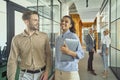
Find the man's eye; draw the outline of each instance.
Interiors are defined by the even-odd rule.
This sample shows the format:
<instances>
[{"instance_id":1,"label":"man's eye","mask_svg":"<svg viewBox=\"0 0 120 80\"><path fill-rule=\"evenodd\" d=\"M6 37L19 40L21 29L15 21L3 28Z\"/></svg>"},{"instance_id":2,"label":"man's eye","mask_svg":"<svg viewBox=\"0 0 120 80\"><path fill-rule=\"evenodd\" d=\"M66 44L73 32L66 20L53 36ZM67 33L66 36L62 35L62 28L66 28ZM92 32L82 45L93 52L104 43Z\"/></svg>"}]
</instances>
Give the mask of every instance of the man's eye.
<instances>
[{"instance_id":1,"label":"man's eye","mask_svg":"<svg viewBox=\"0 0 120 80\"><path fill-rule=\"evenodd\" d=\"M61 22L64 22L64 20L61 20Z\"/></svg>"},{"instance_id":2,"label":"man's eye","mask_svg":"<svg viewBox=\"0 0 120 80\"><path fill-rule=\"evenodd\" d=\"M65 21L65 23L68 23L68 21Z\"/></svg>"}]
</instances>

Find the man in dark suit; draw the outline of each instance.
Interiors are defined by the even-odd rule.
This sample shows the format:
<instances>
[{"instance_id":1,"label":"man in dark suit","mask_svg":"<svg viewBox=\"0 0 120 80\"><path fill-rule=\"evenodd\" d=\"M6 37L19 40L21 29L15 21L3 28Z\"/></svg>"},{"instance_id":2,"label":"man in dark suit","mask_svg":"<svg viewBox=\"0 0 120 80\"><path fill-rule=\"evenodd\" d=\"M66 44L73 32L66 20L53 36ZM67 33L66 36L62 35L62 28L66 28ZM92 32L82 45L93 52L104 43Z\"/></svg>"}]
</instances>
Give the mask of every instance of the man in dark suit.
<instances>
[{"instance_id":1,"label":"man in dark suit","mask_svg":"<svg viewBox=\"0 0 120 80\"><path fill-rule=\"evenodd\" d=\"M89 53L88 64L88 71L89 71L94 75L96 75L95 70L93 68L93 56L95 51L94 47L95 45L94 44L94 40L93 35L92 37L93 32L92 28L89 28L89 33L86 37L86 49Z\"/></svg>"}]
</instances>

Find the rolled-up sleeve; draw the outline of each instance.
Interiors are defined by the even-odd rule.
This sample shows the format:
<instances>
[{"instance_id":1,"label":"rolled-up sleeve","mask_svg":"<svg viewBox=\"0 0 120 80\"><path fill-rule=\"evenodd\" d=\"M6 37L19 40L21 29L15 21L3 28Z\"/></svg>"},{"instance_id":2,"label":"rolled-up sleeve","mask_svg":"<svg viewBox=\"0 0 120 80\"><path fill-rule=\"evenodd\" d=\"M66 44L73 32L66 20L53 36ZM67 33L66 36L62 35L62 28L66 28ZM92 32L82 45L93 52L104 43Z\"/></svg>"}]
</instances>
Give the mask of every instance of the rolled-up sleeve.
<instances>
[{"instance_id":1,"label":"rolled-up sleeve","mask_svg":"<svg viewBox=\"0 0 120 80\"><path fill-rule=\"evenodd\" d=\"M81 46L81 44L79 38L78 39L77 35L75 35L76 39L79 40L79 43L77 48L76 51L77 56L76 59L80 59L84 58L84 52Z\"/></svg>"},{"instance_id":2,"label":"rolled-up sleeve","mask_svg":"<svg viewBox=\"0 0 120 80\"><path fill-rule=\"evenodd\" d=\"M84 56L84 52L81 46L80 41L76 52L77 54L77 59L82 59Z\"/></svg>"}]
</instances>

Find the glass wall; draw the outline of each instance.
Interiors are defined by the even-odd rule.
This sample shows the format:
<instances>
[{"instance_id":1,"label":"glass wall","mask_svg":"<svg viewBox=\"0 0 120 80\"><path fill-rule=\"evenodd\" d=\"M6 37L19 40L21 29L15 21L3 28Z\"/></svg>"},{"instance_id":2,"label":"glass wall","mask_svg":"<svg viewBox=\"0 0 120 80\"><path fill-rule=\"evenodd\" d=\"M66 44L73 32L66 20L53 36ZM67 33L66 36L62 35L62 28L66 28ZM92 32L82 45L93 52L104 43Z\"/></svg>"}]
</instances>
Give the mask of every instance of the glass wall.
<instances>
[{"instance_id":1,"label":"glass wall","mask_svg":"<svg viewBox=\"0 0 120 80\"><path fill-rule=\"evenodd\" d=\"M49 37L51 48L52 55L53 59L51 62L53 63L52 66L53 64L51 71L52 72L48 75L52 75L54 71L54 63L55 51L54 46L55 40L57 36L60 32L59 21L60 23L60 2L59 4L58 0L38 0L38 3L37 0L9 0L9 2L16 5L11 5L15 7L10 7L12 8L16 7L19 8L20 12L16 10L12 9L14 11L12 16L13 18L11 19L15 22L11 24L15 25L8 31L11 31L13 35L10 36L16 35L22 32L25 28L26 27L23 21L22 20L22 12L20 11L24 11L20 9L21 7L26 9L26 10L28 9L38 11L39 15L40 13L39 19L40 17L39 23L40 23L39 27L39 31L41 31L47 33ZM3 19L0 22L0 29L1 27L0 34L0 65L1 65L3 60L4 60L6 59L2 56L6 56L2 54L4 54L4 53L7 40L7 36L9 32L7 32L8 28L7 30L7 25L10 25L7 22L7 18L6 14L7 16L6 10L9 11L6 6L7 1L6 0L2 0L1 2L0 9L0 19ZM4 80L2 79L0 78L0 80Z\"/></svg>"},{"instance_id":2,"label":"glass wall","mask_svg":"<svg viewBox=\"0 0 120 80\"><path fill-rule=\"evenodd\" d=\"M116 0L111 0L111 15L112 13L111 17L111 21L114 21L116 18Z\"/></svg>"},{"instance_id":3,"label":"glass wall","mask_svg":"<svg viewBox=\"0 0 120 80\"><path fill-rule=\"evenodd\" d=\"M101 29L108 25L108 20L109 22L108 18L109 20L108 15L108 1L105 7L101 13L101 19L100 23Z\"/></svg>"},{"instance_id":4,"label":"glass wall","mask_svg":"<svg viewBox=\"0 0 120 80\"><path fill-rule=\"evenodd\" d=\"M6 74L6 73L7 67L6 69L7 59L7 53L6 55L7 47L7 17L6 6L6 2L3 0L1 0L0 3L0 80L7 80L6 77L7 79Z\"/></svg>"},{"instance_id":5,"label":"glass wall","mask_svg":"<svg viewBox=\"0 0 120 80\"><path fill-rule=\"evenodd\" d=\"M117 18L120 18L120 8L119 10L120 6L120 0L117 0Z\"/></svg>"},{"instance_id":6,"label":"glass wall","mask_svg":"<svg viewBox=\"0 0 120 80\"><path fill-rule=\"evenodd\" d=\"M3 63L4 65L4 63L6 59L6 52L5 54L7 43L6 45L7 39L7 31L6 26L7 28L6 22L7 24L6 13L6 2L1 0L0 3L1 3L0 8L0 20L1 18L0 25L0 67Z\"/></svg>"},{"instance_id":7,"label":"glass wall","mask_svg":"<svg viewBox=\"0 0 120 80\"><path fill-rule=\"evenodd\" d=\"M111 29L112 27L111 32L111 46L115 47L116 45L116 33L115 35L116 31L115 33L116 27L116 23L114 22L112 23L111 24ZM116 50L113 48L111 48L111 55L110 53L111 57L110 56L111 60L111 65L109 66L115 67L116 65Z\"/></svg>"},{"instance_id":8,"label":"glass wall","mask_svg":"<svg viewBox=\"0 0 120 80\"><path fill-rule=\"evenodd\" d=\"M120 61L119 63L120 59L120 39L119 35L120 31L120 8L119 10L120 4L120 0L111 0L111 4L110 2L111 8L110 7L111 12L111 16L110 14L111 19L111 23L110 21L111 27L110 25L111 31L111 37L112 41L111 46L111 58L110 56L111 62L110 61L111 65L110 66L112 70L118 78L119 80L120 78L120 73L119 75L120 71Z\"/></svg>"},{"instance_id":9,"label":"glass wall","mask_svg":"<svg viewBox=\"0 0 120 80\"><path fill-rule=\"evenodd\" d=\"M100 33L101 31L101 40L103 37L103 32L105 28L108 28L109 29L108 25L109 19L108 15L109 17L108 10L108 5L109 7L108 3L108 1L104 8L100 15L101 15L100 25L101 29Z\"/></svg>"},{"instance_id":10,"label":"glass wall","mask_svg":"<svg viewBox=\"0 0 120 80\"><path fill-rule=\"evenodd\" d=\"M109 58L109 63L110 67L115 75L119 78L117 79L120 79L120 73L119 75L120 71L120 61L119 63L120 59L120 39L119 35L120 31L120 10L119 8L120 4L120 0L108 0L107 4L106 5L101 13L101 21L100 19L101 23L100 25L101 27L101 36L103 36L103 31L105 28L109 28L110 30L111 44L109 52L110 53ZM110 2L110 7L109 5Z\"/></svg>"}]
</instances>

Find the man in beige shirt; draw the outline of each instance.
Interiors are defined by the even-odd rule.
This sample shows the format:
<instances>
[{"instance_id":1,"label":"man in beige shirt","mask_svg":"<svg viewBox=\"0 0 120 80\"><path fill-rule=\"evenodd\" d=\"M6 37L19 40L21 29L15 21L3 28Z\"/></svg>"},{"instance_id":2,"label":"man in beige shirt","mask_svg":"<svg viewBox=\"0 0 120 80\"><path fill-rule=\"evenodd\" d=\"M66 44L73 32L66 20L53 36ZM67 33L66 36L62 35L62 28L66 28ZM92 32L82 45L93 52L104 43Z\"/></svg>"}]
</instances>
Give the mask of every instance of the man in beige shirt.
<instances>
[{"instance_id":1,"label":"man in beige shirt","mask_svg":"<svg viewBox=\"0 0 120 80\"><path fill-rule=\"evenodd\" d=\"M24 31L24 32L20 34L13 37L11 45L11 48L8 60L7 67L7 76L8 80L15 80L16 70L18 65L20 67L20 71L19 80L48 80L48 74L50 70L51 64L51 52L48 38L47 34L38 31L39 27L39 16L37 12L35 11L28 11L24 13L23 14L22 18L27 27ZM20 58L20 62L18 64L18 57Z\"/></svg>"}]
</instances>

